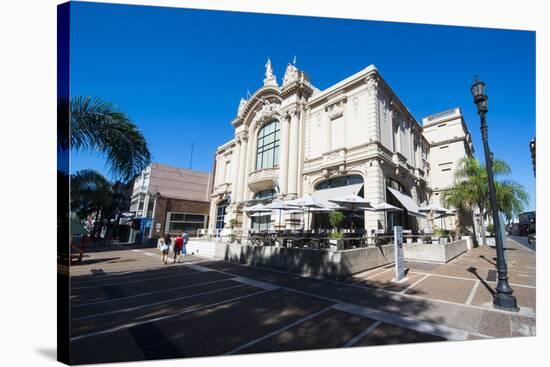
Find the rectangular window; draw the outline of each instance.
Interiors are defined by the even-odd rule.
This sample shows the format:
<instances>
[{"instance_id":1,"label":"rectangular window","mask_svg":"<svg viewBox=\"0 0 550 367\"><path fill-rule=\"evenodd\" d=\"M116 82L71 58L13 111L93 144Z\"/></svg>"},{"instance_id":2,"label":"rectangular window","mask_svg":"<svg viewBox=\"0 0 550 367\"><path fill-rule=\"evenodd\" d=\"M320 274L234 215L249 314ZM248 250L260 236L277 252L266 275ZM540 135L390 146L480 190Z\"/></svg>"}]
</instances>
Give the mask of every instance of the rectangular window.
<instances>
[{"instance_id":1,"label":"rectangular window","mask_svg":"<svg viewBox=\"0 0 550 367\"><path fill-rule=\"evenodd\" d=\"M195 232L199 229L201 229L204 227L205 219L206 215L198 214L180 213L168 212L167 218L166 231L170 233L185 231L188 232Z\"/></svg>"},{"instance_id":2,"label":"rectangular window","mask_svg":"<svg viewBox=\"0 0 550 367\"><path fill-rule=\"evenodd\" d=\"M274 121L263 127L258 134L257 141L256 169L259 170L261 169L272 168L278 165L279 136L279 121Z\"/></svg>"},{"instance_id":3,"label":"rectangular window","mask_svg":"<svg viewBox=\"0 0 550 367\"><path fill-rule=\"evenodd\" d=\"M271 216L272 215L268 214L267 215L263 215L250 218L252 219L252 229L259 230L266 230L270 229L271 225Z\"/></svg>"}]
</instances>

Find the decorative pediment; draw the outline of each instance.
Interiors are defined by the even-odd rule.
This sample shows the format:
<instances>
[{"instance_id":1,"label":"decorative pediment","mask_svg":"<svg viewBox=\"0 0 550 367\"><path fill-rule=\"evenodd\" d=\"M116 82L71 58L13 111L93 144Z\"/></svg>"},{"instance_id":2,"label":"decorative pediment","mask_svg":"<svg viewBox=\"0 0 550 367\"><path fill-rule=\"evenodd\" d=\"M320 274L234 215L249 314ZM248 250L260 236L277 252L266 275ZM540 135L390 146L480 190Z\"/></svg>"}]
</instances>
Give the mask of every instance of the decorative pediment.
<instances>
[{"instance_id":1,"label":"decorative pediment","mask_svg":"<svg viewBox=\"0 0 550 367\"><path fill-rule=\"evenodd\" d=\"M280 103L276 103L275 101L271 101L271 102L267 99L263 99L261 107L256 111L254 119L261 125L263 123L273 119L276 116L280 116L281 113L280 108Z\"/></svg>"}]
</instances>

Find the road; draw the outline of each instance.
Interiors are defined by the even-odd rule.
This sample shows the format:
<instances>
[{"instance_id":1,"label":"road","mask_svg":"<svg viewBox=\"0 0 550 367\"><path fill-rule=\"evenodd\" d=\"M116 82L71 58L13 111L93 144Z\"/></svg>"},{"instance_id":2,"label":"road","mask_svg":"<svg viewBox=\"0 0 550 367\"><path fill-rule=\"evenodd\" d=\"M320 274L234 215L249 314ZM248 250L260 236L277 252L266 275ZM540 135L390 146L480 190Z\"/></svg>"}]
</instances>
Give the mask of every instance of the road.
<instances>
[{"instance_id":1,"label":"road","mask_svg":"<svg viewBox=\"0 0 550 367\"><path fill-rule=\"evenodd\" d=\"M536 251L536 243L531 243L533 244L528 243L527 238L526 236L508 236L508 238L516 242L531 251Z\"/></svg>"},{"instance_id":2,"label":"road","mask_svg":"<svg viewBox=\"0 0 550 367\"><path fill-rule=\"evenodd\" d=\"M371 345L535 335L535 297L534 254L521 249L510 251L510 278L521 309L519 315L492 309L491 292L495 285L494 251L489 248L473 250L446 264L407 262L409 272L403 282L393 282L392 264L339 280L321 279L194 256L187 256L182 264L161 265L157 249L132 249L121 247L87 254L83 264L71 267L71 363L82 364L312 349L367 346Z\"/></svg>"}]
</instances>

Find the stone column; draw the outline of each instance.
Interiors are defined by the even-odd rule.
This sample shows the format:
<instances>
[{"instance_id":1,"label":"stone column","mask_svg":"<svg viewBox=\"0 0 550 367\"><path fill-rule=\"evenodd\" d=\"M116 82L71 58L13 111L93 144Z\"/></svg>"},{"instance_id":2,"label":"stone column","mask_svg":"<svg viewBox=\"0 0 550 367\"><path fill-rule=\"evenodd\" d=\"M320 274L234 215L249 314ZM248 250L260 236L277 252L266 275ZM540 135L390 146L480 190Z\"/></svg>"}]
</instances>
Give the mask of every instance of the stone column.
<instances>
[{"instance_id":1,"label":"stone column","mask_svg":"<svg viewBox=\"0 0 550 367\"><path fill-rule=\"evenodd\" d=\"M298 172L298 164L299 156L298 158L299 138L299 123L300 111L297 109L290 112L291 117L290 122L290 131L289 152L288 175L288 194L296 196L298 192L297 188Z\"/></svg>"},{"instance_id":2,"label":"stone column","mask_svg":"<svg viewBox=\"0 0 550 367\"><path fill-rule=\"evenodd\" d=\"M241 144L239 139L235 138L236 141L234 151L232 155L231 163L232 173L231 188L232 186L231 193L231 200L232 204L236 202L237 198L238 183L239 177L239 166L240 154Z\"/></svg>"},{"instance_id":3,"label":"stone column","mask_svg":"<svg viewBox=\"0 0 550 367\"><path fill-rule=\"evenodd\" d=\"M281 135L280 144L279 167L279 182L280 194L283 196L287 194L288 190L287 182L288 176L289 150L289 135L290 131L288 116L284 116L281 121Z\"/></svg>"},{"instance_id":4,"label":"stone column","mask_svg":"<svg viewBox=\"0 0 550 367\"><path fill-rule=\"evenodd\" d=\"M385 180L383 171L379 160L373 159L366 163L365 170L364 191L365 199L369 201L371 205L377 204L385 200ZM378 213L367 211L365 213L365 229L370 237L372 230L381 229L385 226L385 222L384 213Z\"/></svg>"},{"instance_id":5,"label":"stone column","mask_svg":"<svg viewBox=\"0 0 550 367\"><path fill-rule=\"evenodd\" d=\"M371 74L365 79L366 84L367 96L366 106L367 112L366 121L367 135L368 141L380 141L380 117L379 106L378 89L379 77L375 74Z\"/></svg>"},{"instance_id":6,"label":"stone column","mask_svg":"<svg viewBox=\"0 0 550 367\"><path fill-rule=\"evenodd\" d=\"M249 128L248 138L249 140L248 144L248 148L246 168L244 188L244 200L249 200L248 194L249 190L248 185L248 180L250 172L256 170L257 133L257 124L254 120Z\"/></svg>"},{"instance_id":7,"label":"stone column","mask_svg":"<svg viewBox=\"0 0 550 367\"><path fill-rule=\"evenodd\" d=\"M323 136L324 138L324 152L327 153L331 151L331 125L332 123L330 118L327 113L325 113L323 118L324 118L323 128L324 132Z\"/></svg>"},{"instance_id":8,"label":"stone column","mask_svg":"<svg viewBox=\"0 0 550 367\"><path fill-rule=\"evenodd\" d=\"M220 156L217 162L218 166L219 167L217 171L218 171L219 177L216 178L216 185L224 184L226 180L225 181L226 173L226 168L227 164L226 163L226 159L224 155L223 155L221 156Z\"/></svg>"},{"instance_id":9,"label":"stone column","mask_svg":"<svg viewBox=\"0 0 550 367\"><path fill-rule=\"evenodd\" d=\"M303 178L302 176L304 164L305 154L304 155L305 147L305 128L306 110L302 105L301 109L299 121L299 141L298 162L298 166L297 189L297 196L304 196L303 182Z\"/></svg>"},{"instance_id":10,"label":"stone column","mask_svg":"<svg viewBox=\"0 0 550 367\"><path fill-rule=\"evenodd\" d=\"M247 148L248 146L248 138L245 134L241 139L241 147L239 161L239 176L237 190L237 202L240 203L243 201L244 192L245 188L244 186L246 179Z\"/></svg>"},{"instance_id":11,"label":"stone column","mask_svg":"<svg viewBox=\"0 0 550 367\"><path fill-rule=\"evenodd\" d=\"M210 204L209 217L209 221L208 228L211 230L215 229L216 221L217 217L216 212L217 207L216 205L216 201L214 198L210 198Z\"/></svg>"}]
</instances>

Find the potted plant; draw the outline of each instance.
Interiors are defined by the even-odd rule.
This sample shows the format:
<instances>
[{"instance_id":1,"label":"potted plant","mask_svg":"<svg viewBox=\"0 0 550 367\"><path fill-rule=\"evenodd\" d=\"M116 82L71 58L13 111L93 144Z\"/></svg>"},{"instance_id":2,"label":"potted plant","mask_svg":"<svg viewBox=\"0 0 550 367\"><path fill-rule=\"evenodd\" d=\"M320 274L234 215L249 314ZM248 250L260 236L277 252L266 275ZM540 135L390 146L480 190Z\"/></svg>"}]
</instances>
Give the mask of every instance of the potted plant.
<instances>
[{"instance_id":1,"label":"potted plant","mask_svg":"<svg viewBox=\"0 0 550 367\"><path fill-rule=\"evenodd\" d=\"M238 223L237 219L234 218L229 221L229 226L231 230L229 237L231 243L235 242L236 236L235 232L234 231L235 227L239 224Z\"/></svg>"},{"instance_id":2,"label":"potted plant","mask_svg":"<svg viewBox=\"0 0 550 367\"><path fill-rule=\"evenodd\" d=\"M330 235L330 240L329 238L330 246L331 250L337 250L342 249L343 245L343 233L339 231L339 229L344 219L344 214L338 210L333 212L329 213L329 223L334 231Z\"/></svg>"},{"instance_id":3,"label":"potted plant","mask_svg":"<svg viewBox=\"0 0 550 367\"><path fill-rule=\"evenodd\" d=\"M432 239L432 243L439 243L441 244L446 243L445 232L444 230L440 228L436 228L433 233Z\"/></svg>"}]
</instances>

